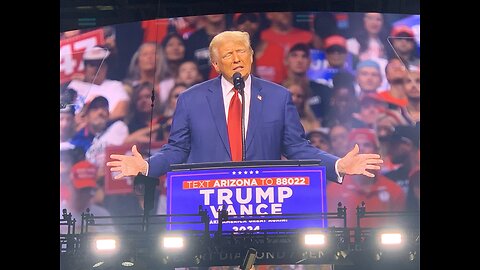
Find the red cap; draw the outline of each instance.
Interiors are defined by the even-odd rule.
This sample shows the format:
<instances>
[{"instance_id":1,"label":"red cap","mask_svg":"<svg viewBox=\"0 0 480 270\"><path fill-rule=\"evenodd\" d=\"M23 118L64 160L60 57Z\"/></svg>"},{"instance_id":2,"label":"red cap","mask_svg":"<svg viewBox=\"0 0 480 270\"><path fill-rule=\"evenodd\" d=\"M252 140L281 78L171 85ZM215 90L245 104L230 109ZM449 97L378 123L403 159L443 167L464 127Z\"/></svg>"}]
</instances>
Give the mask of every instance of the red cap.
<instances>
[{"instance_id":1,"label":"red cap","mask_svg":"<svg viewBox=\"0 0 480 270\"><path fill-rule=\"evenodd\" d=\"M413 38L414 37L414 33L412 29L409 27L405 25L396 25L398 26L394 26L391 31L391 36L396 37L400 34L403 33L404 33Z\"/></svg>"},{"instance_id":2,"label":"red cap","mask_svg":"<svg viewBox=\"0 0 480 270\"><path fill-rule=\"evenodd\" d=\"M365 136L367 140L368 140L373 143L377 148L378 146L378 144L375 131L373 129L365 128L356 128L351 130L348 136L348 141L353 142L357 136Z\"/></svg>"},{"instance_id":3,"label":"red cap","mask_svg":"<svg viewBox=\"0 0 480 270\"><path fill-rule=\"evenodd\" d=\"M325 39L325 43L324 48L327 49L330 47L334 46L336 45L344 48L345 50L346 48L346 40L343 36L337 35L331 35Z\"/></svg>"},{"instance_id":4,"label":"red cap","mask_svg":"<svg viewBox=\"0 0 480 270\"><path fill-rule=\"evenodd\" d=\"M70 174L71 174L71 179L72 183L75 188L80 189L89 187L94 188L98 185L96 185L97 170L96 166L89 162L85 160L79 162L72 166Z\"/></svg>"}]
</instances>

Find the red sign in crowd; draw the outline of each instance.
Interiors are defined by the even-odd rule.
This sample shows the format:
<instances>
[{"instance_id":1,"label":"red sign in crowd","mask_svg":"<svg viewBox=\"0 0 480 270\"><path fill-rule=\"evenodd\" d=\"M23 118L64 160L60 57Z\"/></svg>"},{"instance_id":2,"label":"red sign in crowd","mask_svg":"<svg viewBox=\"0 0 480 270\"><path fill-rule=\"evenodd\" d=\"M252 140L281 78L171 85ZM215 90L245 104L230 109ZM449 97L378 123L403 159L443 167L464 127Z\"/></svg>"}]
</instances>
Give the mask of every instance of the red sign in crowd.
<instances>
[{"instance_id":1,"label":"red sign in crowd","mask_svg":"<svg viewBox=\"0 0 480 270\"><path fill-rule=\"evenodd\" d=\"M85 50L92 48L97 45L104 45L104 33L103 29L99 29L84 33L68 38L60 40L60 84L67 82L78 76L83 74L84 67L82 59Z\"/></svg>"}]
</instances>

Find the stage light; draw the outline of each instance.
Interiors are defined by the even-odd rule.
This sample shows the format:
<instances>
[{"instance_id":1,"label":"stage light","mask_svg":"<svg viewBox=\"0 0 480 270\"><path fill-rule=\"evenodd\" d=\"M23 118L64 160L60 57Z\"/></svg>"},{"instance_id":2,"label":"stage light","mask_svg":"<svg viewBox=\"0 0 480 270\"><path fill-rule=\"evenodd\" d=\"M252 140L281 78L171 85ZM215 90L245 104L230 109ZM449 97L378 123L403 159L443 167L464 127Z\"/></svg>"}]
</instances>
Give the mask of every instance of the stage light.
<instances>
[{"instance_id":1,"label":"stage light","mask_svg":"<svg viewBox=\"0 0 480 270\"><path fill-rule=\"evenodd\" d=\"M311 233L313 234L305 234L304 237L304 241L305 245L310 246L320 246L325 245L326 241L325 240L325 234L315 233L316 234Z\"/></svg>"},{"instance_id":2,"label":"stage light","mask_svg":"<svg viewBox=\"0 0 480 270\"><path fill-rule=\"evenodd\" d=\"M132 261L124 261L120 264L125 267L130 267L134 266L134 262Z\"/></svg>"},{"instance_id":3,"label":"stage light","mask_svg":"<svg viewBox=\"0 0 480 270\"><path fill-rule=\"evenodd\" d=\"M94 268L95 268L99 267L104 264L104 261L100 261L96 263L91 267Z\"/></svg>"},{"instance_id":4,"label":"stage light","mask_svg":"<svg viewBox=\"0 0 480 270\"><path fill-rule=\"evenodd\" d=\"M97 239L95 240L96 248L98 251L115 250L117 247L117 243L115 239Z\"/></svg>"},{"instance_id":5,"label":"stage light","mask_svg":"<svg viewBox=\"0 0 480 270\"><path fill-rule=\"evenodd\" d=\"M184 238L179 236L164 236L162 240L163 245L162 243L163 248L168 249L180 249L184 247Z\"/></svg>"},{"instance_id":6,"label":"stage light","mask_svg":"<svg viewBox=\"0 0 480 270\"><path fill-rule=\"evenodd\" d=\"M108 236L102 235L104 236L97 236L92 239L91 246L93 252L99 255L112 255L116 253L119 249L119 241L118 237L114 236Z\"/></svg>"},{"instance_id":7,"label":"stage light","mask_svg":"<svg viewBox=\"0 0 480 270\"><path fill-rule=\"evenodd\" d=\"M394 245L398 245L402 244L402 234L400 233L381 233L380 236L380 243L383 245L387 245L391 246Z\"/></svg>"}]
</instances>

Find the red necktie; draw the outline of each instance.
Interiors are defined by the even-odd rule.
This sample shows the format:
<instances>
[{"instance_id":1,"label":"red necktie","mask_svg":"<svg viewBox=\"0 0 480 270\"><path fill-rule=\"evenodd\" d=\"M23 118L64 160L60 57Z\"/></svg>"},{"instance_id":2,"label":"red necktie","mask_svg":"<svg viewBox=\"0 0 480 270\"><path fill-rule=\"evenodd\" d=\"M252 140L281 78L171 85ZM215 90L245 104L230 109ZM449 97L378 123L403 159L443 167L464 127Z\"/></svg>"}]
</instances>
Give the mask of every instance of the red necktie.
<instances>
[{"instance_id":1,"label":"red necktie","mask_svg":"<svg viewBox=\"0 0 480 270\"><path fill-rule=\"evenodd\" d=\"M232 161L242 161L242 149L241 126L241 104L238 93L237 89L233 88L234 94L230 102L229 106L227 126L228 130L228 134L230 146Z\"/></svg>"}]
</instances>

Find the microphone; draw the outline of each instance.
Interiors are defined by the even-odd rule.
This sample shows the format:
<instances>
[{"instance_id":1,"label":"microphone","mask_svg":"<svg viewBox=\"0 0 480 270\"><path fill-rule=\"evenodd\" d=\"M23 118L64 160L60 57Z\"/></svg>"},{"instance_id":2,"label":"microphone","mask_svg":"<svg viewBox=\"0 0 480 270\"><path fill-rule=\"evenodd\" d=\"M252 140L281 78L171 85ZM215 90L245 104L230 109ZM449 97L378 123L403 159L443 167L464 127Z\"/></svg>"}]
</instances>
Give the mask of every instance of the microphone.
<instances>
[{"instance_id":1,"label":"microphone","mask_svg":"<svg viewBox=\"0 0 480 270\"><path fill-rule=\"evenodd\" d=\"M233 82L235 89L237 89L242 98L242 103L241 124L241 128L242 148L242 161L246 161L246 154L245 133L245 125L244 121L245 117L245 98L244 91L245 83L240 72L235 72L232 77Z\"/></svg>"},{"instance_id":2,"label":"microphone","mask_svg":"<svg viewBox=\"0 0 480 270\"><path fill-rule=\"evenodd\" d=\"M232 78L235 89L237 89L242 96L243 96L243 92L245 85L245 83L242 77L241 73L237 72L235 72Z\"/></svg>"}]
</instances>

